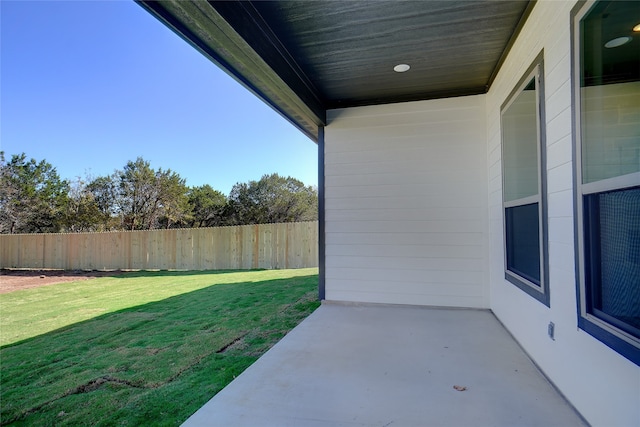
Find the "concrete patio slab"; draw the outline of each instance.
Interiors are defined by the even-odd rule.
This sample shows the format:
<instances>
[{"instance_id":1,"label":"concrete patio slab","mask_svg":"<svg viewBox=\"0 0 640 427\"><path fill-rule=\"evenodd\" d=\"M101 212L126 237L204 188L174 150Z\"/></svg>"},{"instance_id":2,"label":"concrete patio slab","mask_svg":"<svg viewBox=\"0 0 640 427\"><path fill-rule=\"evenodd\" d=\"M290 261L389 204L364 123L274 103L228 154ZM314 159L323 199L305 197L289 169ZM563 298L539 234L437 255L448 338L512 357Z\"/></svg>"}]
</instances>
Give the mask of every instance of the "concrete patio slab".
<instances>
[{"instance_id":1,"label":"concrete patio slab","mask_svg":"<svg viewBox=\"0 0 640 427\"><path fill-rule=\"evenodd\" d=\"M371 305L342 305L325 303L255 363L185 422L183 426L294 426L298 427L357 426L583 426L585 422L545 378L490 311Z\"/></svg>"}]
</instances>

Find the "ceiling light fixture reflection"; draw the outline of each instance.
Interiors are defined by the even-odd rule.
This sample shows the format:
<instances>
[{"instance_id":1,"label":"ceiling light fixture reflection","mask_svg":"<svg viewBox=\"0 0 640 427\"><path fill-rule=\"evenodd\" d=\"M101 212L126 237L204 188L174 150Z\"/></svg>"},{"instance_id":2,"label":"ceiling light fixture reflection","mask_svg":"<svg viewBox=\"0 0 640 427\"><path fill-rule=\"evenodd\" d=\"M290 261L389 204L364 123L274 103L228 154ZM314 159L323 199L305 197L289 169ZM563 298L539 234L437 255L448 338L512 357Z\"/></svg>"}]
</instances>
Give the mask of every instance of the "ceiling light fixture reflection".
<instances>
[{"instance_id":1,"label":"ceiling light fixture reflection","mask_svg":"<svg viewBox=\"0 0 640 427\"><path fill-rule=\"evenodd\" d=\"M633 31L636 32L640 32L640 23L638 24L633 27Z\"/></svg>"},{"instance_id":2,"label":"ceiling light fixture reflection","mask_svg":"<svg viewBox=\"0 0 640 427\"><path fill-rule=\"evenodd\" d=\"M631 41L631 37L625 36L623 37L619 37L611 40L606 43L605 43L604 47L607 48L613 48L621 46Z\"/></svg>"},{"instance_id":3,"label":"ceiling light fixture reflection","mask_svg":"<svg viewBox=\"0 0 640 427\"><path fill-rule=\"evenodd\" d=\"M395 72L402 73L407 71L411 68L410 67L408 64L399 64L395 66L393 68Z\"/></svg>"}]
</instances>

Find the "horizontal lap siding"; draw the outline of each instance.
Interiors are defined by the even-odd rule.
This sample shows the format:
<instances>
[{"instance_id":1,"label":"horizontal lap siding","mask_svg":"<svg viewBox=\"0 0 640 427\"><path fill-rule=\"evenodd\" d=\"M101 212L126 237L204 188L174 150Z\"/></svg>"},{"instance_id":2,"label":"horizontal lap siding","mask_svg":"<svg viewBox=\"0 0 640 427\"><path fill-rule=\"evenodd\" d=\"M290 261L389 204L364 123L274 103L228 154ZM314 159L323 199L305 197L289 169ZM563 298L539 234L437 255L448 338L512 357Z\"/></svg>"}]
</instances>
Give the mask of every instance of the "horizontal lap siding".
<instances>
[{"instance_id":1,"label":"horizontal lap siding","mask_svg":"<svg viewBox=\"0 0 640 427\"><path fill-rule=\"evenodd\" d=\"M329 111L329 123L325 131L325 182L326 296L329 300L469 307L488 307L487 276L487 206L485 105L483 96L468 97Z\"/></svg>"},{"instance_id":2,"label":"horizontal lap siding","mask_svg":"<svg viewBox=\"0 0 640 427\"><path fill-rule=\"evenodd\" d=\"M486 96L487 115L490 245L490 273L491 309L546 374L588 421L593 426L621 426L640 425L640 368L577 328L577 310L574 241L573 172L570 30L570 13L575 1L538 1ZM500 107L537 56L544 50L544 77L547 166L546 164L549 238L549 273L550 307L546 307L504 279ZM550 321L555 323L555 340L548 339L547 328Z\"/></svg>"}]
</instances>

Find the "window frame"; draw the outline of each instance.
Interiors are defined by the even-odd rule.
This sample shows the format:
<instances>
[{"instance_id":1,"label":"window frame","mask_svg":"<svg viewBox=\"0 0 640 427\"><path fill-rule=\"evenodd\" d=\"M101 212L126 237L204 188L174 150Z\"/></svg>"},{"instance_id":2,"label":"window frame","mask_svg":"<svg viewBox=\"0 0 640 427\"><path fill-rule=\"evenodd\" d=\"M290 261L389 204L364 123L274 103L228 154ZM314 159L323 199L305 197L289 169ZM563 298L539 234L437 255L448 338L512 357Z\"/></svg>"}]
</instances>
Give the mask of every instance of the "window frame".
<instances>
[{"instance_id":1,"label":"window frame","mask_svg":"<svg viewBox=\"0 0 640 427\"><path fill-rule=\"evenodd\" d=\"M582 30L581 22L593 9L598 4L599 0L580 1L571 11L571 55L572 128L573 150L574 204L575 268L577 303L577 318L578 328L589 334L634 363L640 366L640 337L636 337L622 328L615 325L618 320L592 306L593 289L587 286L587 278L594 266L587 266L585 245L590 238L584 224L590 220L585 218L585 197L612 191L630 189L638 186L640 182L640 172L583 183L582 134L582 100L581 96L582 48L581 42ZM590 228L589 233L593 232Z\"/></svg>"},{"instance_id":2,"label":"window frame","mask_svg":"<svg viewBox=\"0 0 640 427\"><path fill-rule=\"evenodd\" d=\"M501 154L502 178L502 207L503 229L504 271L505 279L535 299L548 307L550 306L550 298L548 272L548 230L547 207L546 156L546 132L544 78L544 51L541 51L536 57L505 100L500 109ZM506 201L505 192L505 136L503 118L504 114L507 110L530 83L535 78L536 90L537 168L538 188L537 195L525 197L516 200ZM539 263L540 273L540 281L539 285L514 271L509 270L507 257L509 252L507 234L507 209L527 205L534 203L538 204Z\"/></svg>"}]
</instances>

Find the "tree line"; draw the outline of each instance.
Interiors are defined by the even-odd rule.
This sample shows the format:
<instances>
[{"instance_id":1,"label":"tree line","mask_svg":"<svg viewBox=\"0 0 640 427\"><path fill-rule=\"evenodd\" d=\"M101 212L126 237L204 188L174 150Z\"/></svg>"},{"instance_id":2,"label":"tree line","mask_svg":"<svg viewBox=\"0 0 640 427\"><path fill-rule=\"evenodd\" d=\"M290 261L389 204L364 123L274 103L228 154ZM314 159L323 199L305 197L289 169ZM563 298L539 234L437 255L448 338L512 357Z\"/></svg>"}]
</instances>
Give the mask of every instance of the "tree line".
<instances>
[{"instance_id":1,"label":"tree line","mask_svg":"<svg viewBox=\"0 0 640 427\"><path fill-rule=\"evenodd\" d=\"M140 157L109 175L71 181L60 178L55 168L45 160L28 159L26 154L13 155L9 161L5 160L4 152L0 152L0 233L87 232L129 230L144 230L164 228L204 227L284 222L310 221L317 219L317 189L291 177L282 177L276 173L262 176L261 180L235 184L228 196L208 185L188 187L184 178L170 169L152 168L149 162Z\"/></svg>"}]
</instances>

